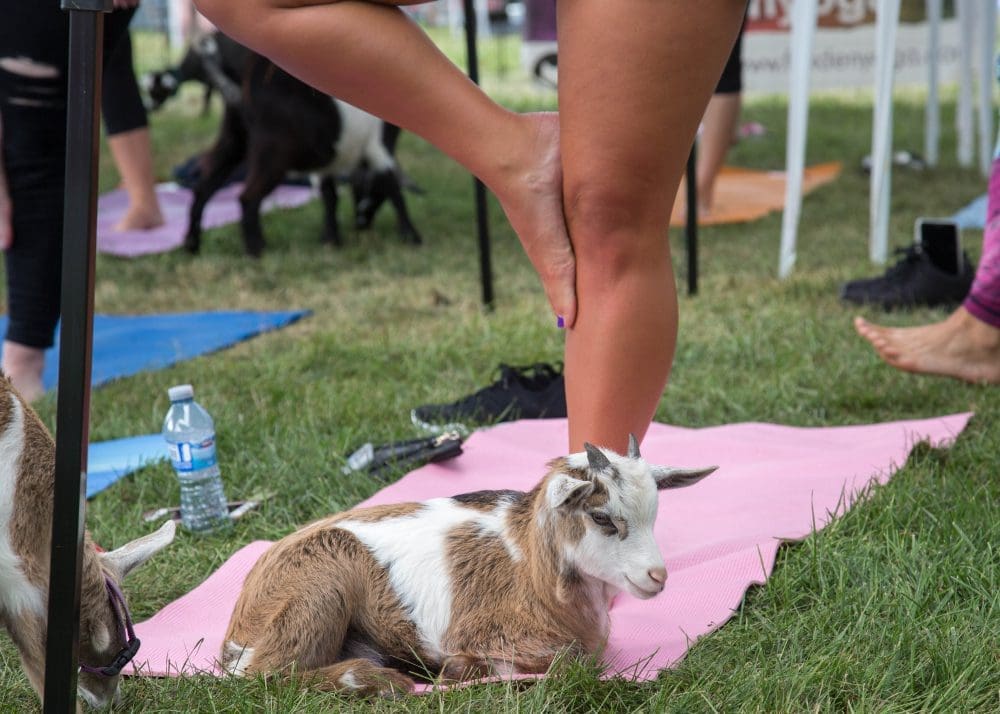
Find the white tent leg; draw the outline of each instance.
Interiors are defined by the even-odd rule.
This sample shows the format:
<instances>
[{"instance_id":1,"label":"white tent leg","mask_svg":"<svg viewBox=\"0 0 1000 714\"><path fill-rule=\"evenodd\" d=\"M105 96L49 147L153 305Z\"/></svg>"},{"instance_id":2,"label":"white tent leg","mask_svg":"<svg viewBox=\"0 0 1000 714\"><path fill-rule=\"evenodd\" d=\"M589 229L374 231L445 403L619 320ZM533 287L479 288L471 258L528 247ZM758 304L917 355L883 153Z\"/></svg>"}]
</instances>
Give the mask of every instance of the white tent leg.
<instances>
[{"instance_id":1,"label":"white tent leg","mask_svg":"<svg viewBox=\"0 0 1000 714\"><path fill-rule=\"evenodd\" d=\"M983 2L980 19L979 60L978 64L979 76L978 86L979 100L979 114L978 119L979 135L979 166L983 176L988 178L992 161L993 140L993 107L994 65L997 15L997 6L995 1Z\"/></svg>"},{"instance_id":2,"label":"white tent leg","mask_svg":"<svg viewBox=\"0 0 1000 714\"><path fill-rule=\"evenodd\" d=\"M795 263L797 232L802 200L802 187L805 159L809 98L809 81L812 59L812 50L817 18L817 0L798 0L792 7L790 34L791 48L790 79L786 150L786 186L779 260L779 277L784 278L789 275Z\"/></svg>"},{"instance_id":3,"label":"white tent leg","mask_svg":"<svg viewBox=\"0 0 1000 714\"><path fill-rule=\"evenodd\" d=\"M940 72L939 66L940 50L940 25L942 17L943 0L926 0L926 6L928 26L928 77L927 81L928 91L927 103L925 111L925 136L924 155L928 166L937 166L939 159L940 125L939 80Z\"/></svg>"},{"instance_id":4,"label":"white tent leg","mask_svg":"<svg viewBox=\"0 0 1000 714\"><path fill-rule=\"evenodd\" d=\"M958 76L959 80L959 91L956 112L956 121L958 138L957 147L957 159L960 166L969 167L973 164L974 120L972 105L972 77L973 73L972 50L976 17L976 7L982 0L956 0L956 6L960 31Z\"/></svg>"},{"instance_id":5,"label":"white tent leg","mask_svg":"<svg viewBox=\"0 0 1000 714\"><path fill-rule=\"evenodd\" d=\"M877 7L876 31L875 102L873 122L869 252L872 261L879 264L886 263L888 252L888 235L889 201L891 189L893 97L893 79L895 59L895 43L899 17L900 0L880 0Z\"/></svg>"}]
</instances>

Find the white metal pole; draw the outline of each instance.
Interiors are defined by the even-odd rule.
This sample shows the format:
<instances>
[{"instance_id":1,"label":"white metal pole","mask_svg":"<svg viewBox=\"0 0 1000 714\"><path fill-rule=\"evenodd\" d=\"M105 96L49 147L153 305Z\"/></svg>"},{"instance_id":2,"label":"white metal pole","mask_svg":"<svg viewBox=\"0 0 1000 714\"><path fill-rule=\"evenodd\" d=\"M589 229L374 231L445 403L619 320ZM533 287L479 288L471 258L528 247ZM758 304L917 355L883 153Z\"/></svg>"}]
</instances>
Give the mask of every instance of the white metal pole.
<instances>
[{"instance_id":1,"label":"white metal pole","mask_svg":"<svg viewBox=\"0 0 1000 714\"><path fill-rule=\"evenodd\" d=\"M893 97L893 82L896 36L899 18L900 0L879 0L876 23L875 101L873 123L872 152L872 167L870 181L870 225L869 250L871 261L880 264L886 263L888 252L888 235L889 201L891 189Z\"/></svg>"},{"instance_id":2,"label":"white metal pole","mask_svg":"<svg viewBox=\"0 0 1000 714\"><path fill-rule=\"evenodd\" d=\"M779 262L779 278L785 278L790 274L795 264L797 236L802 200L802 187L805 162L809 99L809 84L812 60L812 49L817 20L818 0L798 0L792 7L790 21L790 78L786 149L786 183Z\"/></svg>"},{"instance_id":3,"label":"white metal pole","mask_svg":"<svg viewBox=\"0 0 1000 714\"><path fill-rule=\"evenodd\" d=\"M987 0L983 3L980 25L978 73L979 115L978 119L979 137L979 166L982 175L988 178L992 161L993 141L993 103L995 42L996 38L997 5L995 0Z\"/></svg>"},{"instance_id":4,"label":"white metal pole","mask_svg":"<svg viewBox=\"0 0 1000 714\"><path fill-rule=\"evenodd\" d=\"M976 18L976 5L982 0L956 0L956 10L958 15L960 36L959 49L959 91L956 112L956 120L958 140L957 145L957 161L963 167L971 167L973 160L974 128L974 116L972 106L972 77L973 73L972 60L972 45L974 41L974 30Z\"/></svg>"},{"instance_id":5,"label":"white metal pole","mask_svg":"<svg viewBox=\"0 0 1000 714\"><path fill-rule=\"evenodd\" d=\"M936 166L939 160L940 122L939 82L940 72L940 26L942 18L942 8L943 0L926 0L926 8L928 27L928 71L927 90L928 94L925 112L925 140L924 155L928 166Z\"/></svg>"}]
</instances>

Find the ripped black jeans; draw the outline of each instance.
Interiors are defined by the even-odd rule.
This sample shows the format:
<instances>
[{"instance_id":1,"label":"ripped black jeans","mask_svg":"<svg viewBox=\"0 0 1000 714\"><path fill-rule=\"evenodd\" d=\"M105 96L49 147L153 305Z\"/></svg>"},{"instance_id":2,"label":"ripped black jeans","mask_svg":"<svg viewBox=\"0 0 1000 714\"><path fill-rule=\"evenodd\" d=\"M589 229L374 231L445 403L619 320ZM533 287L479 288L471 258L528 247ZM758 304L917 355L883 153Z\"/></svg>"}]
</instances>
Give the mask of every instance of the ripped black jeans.
<instances>
[{"instance_id":1,"label":"ripped black jeans","mask_svg":"<svg viewBox=\"0 0 1000 714\"><path fill-rule=\"evenodd\" d=\"M59 0L0 0L0 117L2 121L2 154L12 209L13 244L5 253L9 323L5 339L30 347L45 349L52 345L60 310L67 109L68 15L61 10ZM135 10L116 10L105 17L102 115L109 135L146 127L146 116L132 65L132 49L127 27Z\"/></svg>"}]
</instances>

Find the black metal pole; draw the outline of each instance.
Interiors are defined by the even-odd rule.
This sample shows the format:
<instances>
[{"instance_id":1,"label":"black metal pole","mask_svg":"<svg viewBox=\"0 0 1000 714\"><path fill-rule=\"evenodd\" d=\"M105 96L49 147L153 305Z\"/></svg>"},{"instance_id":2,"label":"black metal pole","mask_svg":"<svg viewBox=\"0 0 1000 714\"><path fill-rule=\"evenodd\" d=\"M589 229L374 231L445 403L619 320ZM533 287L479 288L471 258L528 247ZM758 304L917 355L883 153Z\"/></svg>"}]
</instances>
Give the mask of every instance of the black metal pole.
<instances>
[{"instance_id":1,"label":"black metal pole","mask_svg":"<svg viewBox=\"0 0 1000 714\"><path fill-rule=\"evenodd\" d=\"M697 295L698 285L698 213L696 168L697 160L697 140L692 145L686 168L686 225L685 229L687 261L688 295Z\"/></svg>"},{"instance_id":2,"label":"black metal pole","mask_svg":"<svg viewBox=\"0 0 1000 714\"><path fill-rule=\"evenodd\" d=\"M487 203L485 186L478 178L474 178L475 206L481 273L482 299L485 307L491 310L494 306L494 295L491 262L491 249L488 225ZM468 69L468 75L474 83L479 84L476 14L473 0L463 0Z\"/></svg>"},{"instance_id":3,"label":"black metal pole","mask_svg":"<svg viewBox=\"0 0 1000 714\"><path fill-rule=\"evenodd\" d=\"M85 503L92 340L97 186L99 102L102 70L103 14L112 10L112 0L62 0L61 9L69 11L70 37L68 72L66 174L64 212L61 320L55 473L49 588L44 699L44 712L76 712L79 632L80 588Z\"/></svg>"}]
</instances>

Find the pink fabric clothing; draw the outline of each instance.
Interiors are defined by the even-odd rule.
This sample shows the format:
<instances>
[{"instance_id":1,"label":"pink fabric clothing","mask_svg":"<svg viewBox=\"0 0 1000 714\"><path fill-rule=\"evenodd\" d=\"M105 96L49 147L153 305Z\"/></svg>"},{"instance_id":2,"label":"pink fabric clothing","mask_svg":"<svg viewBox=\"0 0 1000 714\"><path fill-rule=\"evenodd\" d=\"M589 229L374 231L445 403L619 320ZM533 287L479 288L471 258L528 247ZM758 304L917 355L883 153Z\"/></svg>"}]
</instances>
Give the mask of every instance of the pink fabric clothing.
<instances>
[{"instance_id":1,"label":"pink fabric clothing","mask_svg":"<svg viewBox=\"0 0 1000 714\"><path fill-rule=\"evenodd\" d=\"M989 182L988 195L987 218L984 230L982 254L972 287L963 305L967 311L978 319L996 328L1000 328L1000 157L994 159Z\"/></svg>"}]
</instances>

